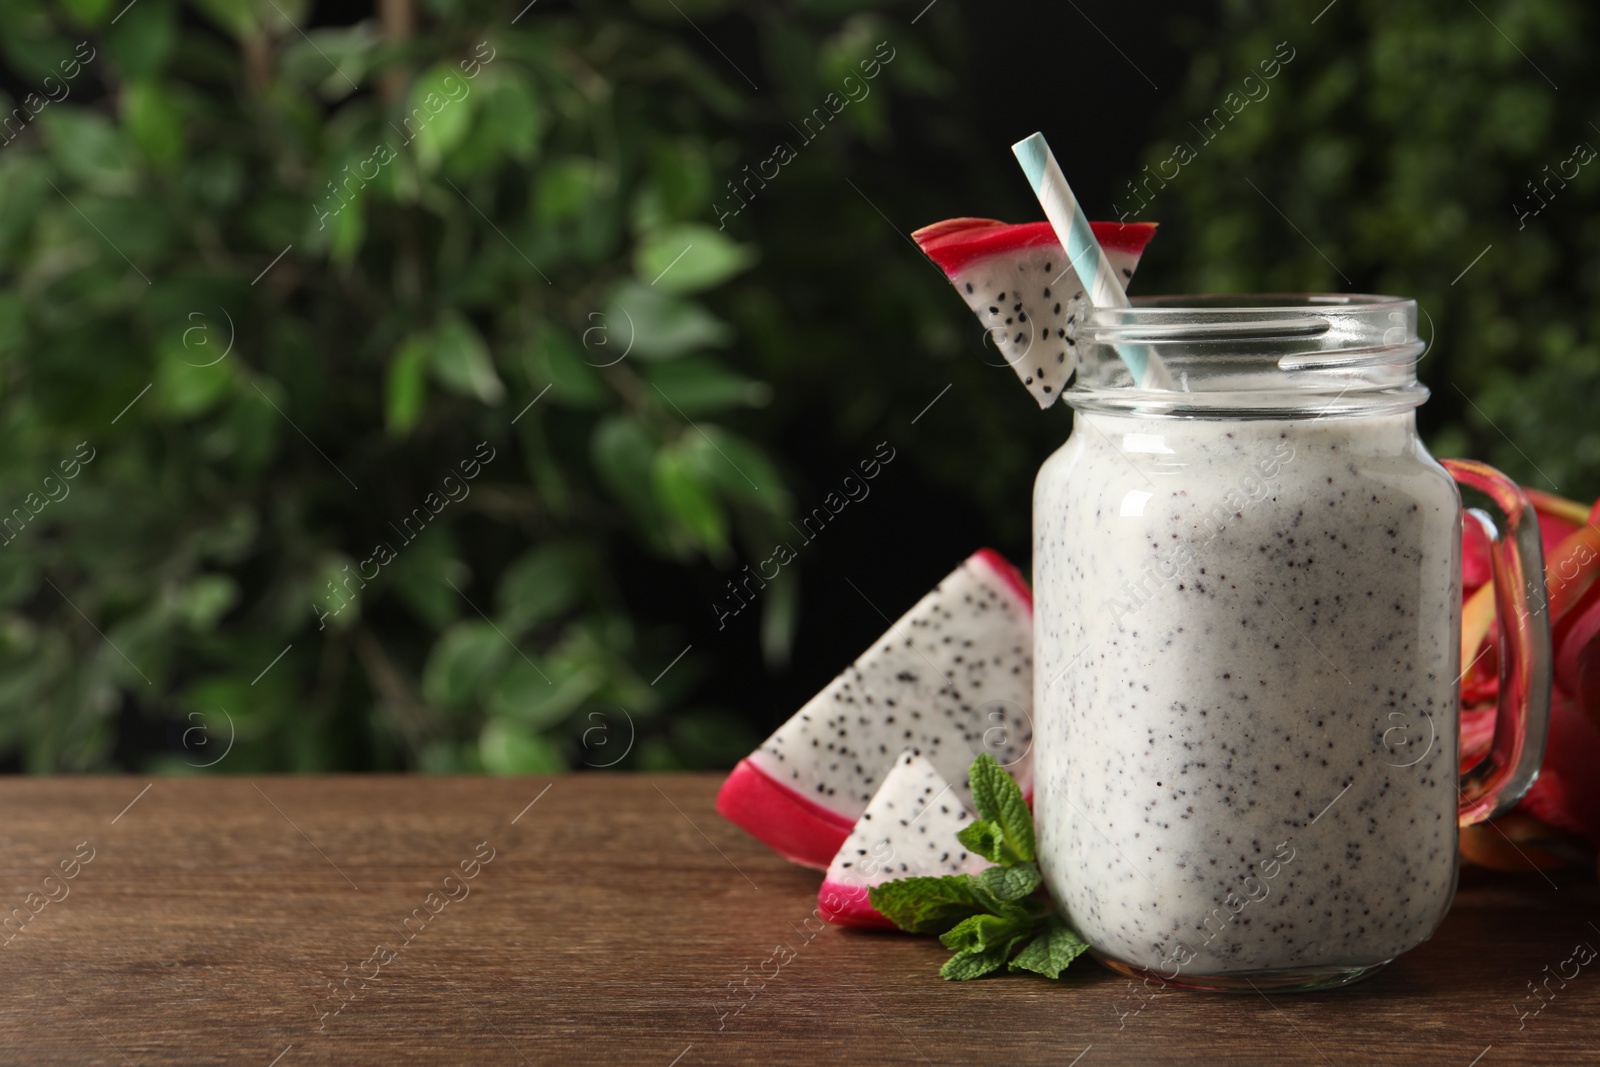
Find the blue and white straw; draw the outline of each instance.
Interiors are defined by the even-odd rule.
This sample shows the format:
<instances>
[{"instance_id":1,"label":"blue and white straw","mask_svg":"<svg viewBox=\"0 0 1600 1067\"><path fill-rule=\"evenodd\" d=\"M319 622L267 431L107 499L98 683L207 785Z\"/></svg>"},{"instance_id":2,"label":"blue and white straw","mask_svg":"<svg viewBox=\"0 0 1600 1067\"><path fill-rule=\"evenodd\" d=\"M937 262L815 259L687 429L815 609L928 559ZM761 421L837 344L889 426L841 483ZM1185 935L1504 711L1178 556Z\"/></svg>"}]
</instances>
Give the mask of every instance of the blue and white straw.
<instances>
[{"instance_id":1,"label":"blue and white straw","mask_svg":"<svg viewBox=\"0 0 1600 1067\"><path fill-rule=\"evenodd\" d=\"M1095 308L1128 307L1130 302L1043 135L1037 132L1011 146L1090 301ZM1117 353L1131 372L1136 385L1159 387L1169 381L1163 367L1145 345L1118 345Z\"/></svg>"}]
</instances>

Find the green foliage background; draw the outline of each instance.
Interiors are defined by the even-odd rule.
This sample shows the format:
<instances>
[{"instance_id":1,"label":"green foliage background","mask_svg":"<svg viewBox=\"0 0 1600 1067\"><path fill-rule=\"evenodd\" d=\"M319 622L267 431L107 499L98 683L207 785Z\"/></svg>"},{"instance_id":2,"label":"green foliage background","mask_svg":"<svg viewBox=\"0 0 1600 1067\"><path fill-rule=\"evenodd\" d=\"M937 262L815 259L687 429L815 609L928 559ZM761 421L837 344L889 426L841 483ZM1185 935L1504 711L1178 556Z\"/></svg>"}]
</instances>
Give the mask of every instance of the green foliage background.
<instances>
[{"instance_id":1,"label":"green foliage background","mask_svg":"<svg viewBox=\"0 0 1600 1067\"><path fill-rule=\"evenodd\" d=\"M774 422L749 417L774 397L759 377L807 340L767 286L728 287L758 260L754 245L710 226L713 188L739 169L756 108L725 66L713 70L689 48L671 4L603 4L522 20L447 0L402 6L411 18L300 33L309 5L291 0L139 0L9 4L0 31L7 66L54 96L81 40L94 55L0 154L1 357L0 492L22 527L0 556L0 747L30 772L112 767L129 722L168 727L159 770L183 771L221 751L229 722L238 742L220 770L374 768L535 772L575 763L593 709L626 709L645 731L623 766L720 761L755 735L726 715L683 706L698 667L692 660L657 688L646 677L683 647L671 628L640 625L629 613L615 570L623 554L733 569L737 545L771 550L793 506L770 449ZM882 40L878 16L834 10L764 18L759 39L786 99L816 102ZM886 136L885 91L843 114L828 152ZM796 607L792 574L764 599L763 640L774 659L786 650ZM879 77L909 96L936 90L943 75L913 48ZM97 452L60 501L37 506L43 480L85 440ZM458 503L426 503L482 441L495 455ZM392 526L421 505L440 514L409 544ZM380 540L397 551L371 583L372 555ZM820 150L788 177L798 186L827 159ZM729 359L734 341L765 354Z\"/></svg>"},{"instance_id":2,"label":"green foliage background","mask_svg":"<svg viewBox=\"0 0 1600 1067\"><path fill-rule=\"evenodd\" d=\"M799 453L916 437L916 477L1001 546L1027 545L1026 490L1066 423L1033 419L1006 370L986 366L965 310L898 232L952 213L1033 215L1003 156L1008 141L1040 124L1061 145L1071 133L1028 111L1000 129L959 90L977 77L961 11L943 4L908 31L913 8L828 0L737 10L718 0L542 7L524 18L453 0L394 3L348 27L309 29L306 0L8 1L0 18L0 54L21 85L47 87L83 40L94 50L63 100L43 106L0 155L0 514L18 516L0 554L0 759L21 770L191 770L237 739L215 771L390 769L533 772L612 760L590 735L625 707L639 732L621 767L724 765L759 738L746 707L708 707L694 694L734 653L705 647L651 685L686 642L682 628L641 609L640 575L707 591L781 540L806 487ZM1281 39L1301 49L1269 99L1241 115L1153 205L1165 228L1140 289L1336 289L1358 287L1418 295L1440 333L1423 371L1435 388L1429 427L1442 452L1484 454L1525 480L1592 497L1600 480L1593 255L1600 231L1589 211L1600 166L1590 166L1521 232L1508 206L1521 184L1589 137L1583 50L1596 16L1574 0L1532 0L1494 16L1563 88L1556 94L1472 7L1442 13L1419 0L1344 0L1313 27L1299 6L1225 3L1221 25L1192 34L1189 86L1156 128L1150 163L1171 153L1168 131L1206 112ZM715 225L726 182L760 160L885 40L895 52L872 85L725 230ZM761 600L760 649L781 665L797 625L799 568L788 568ZM740 65L704 50L684 14L743 35ZM909 422L943 382L953 383L940 432L916 434ZM436 503L480 447L493 453L459 501ZM392 526L421 506L428 528L409 543ZM371 581L355 580L382 540L396 550ZM96 451L75 479L59 478L81 441ZM1298 238L1243 174L1315 243Z\"/></svg>"},{"instance_id":3,"label":"green foliage background","mask_svg":"<svg viewBox=\"0 0 1600 1067\"><path fill-rule=\"evenodd\" d=\"M1562 166L1581 144L1600 150L1600 95L1588 44L1600 31L1600 10L1573 0L1530 0L1513 4L1441 5L1421 0L1342 0L1312 24L1322 6L1226 0L1216 27L1188 35L1196 55L1185 91L1161 122L1143 162L1155 167L1186 139L1199 154L1139 217L1161 219L1166 241L1139 278L1142 291L1371 291L1414 296L1425 313L1420 333L1435 340L1419 371L1434 393L1421 416L1436 454L1483 457L1528 485L1591 502L1600 491L1600 219L1594 209L1600 161ZM1248 106L1204 147L1187 124L1200 121L1286 40L1298 52L1263 102Z\"/></svg>"}]
</instances>

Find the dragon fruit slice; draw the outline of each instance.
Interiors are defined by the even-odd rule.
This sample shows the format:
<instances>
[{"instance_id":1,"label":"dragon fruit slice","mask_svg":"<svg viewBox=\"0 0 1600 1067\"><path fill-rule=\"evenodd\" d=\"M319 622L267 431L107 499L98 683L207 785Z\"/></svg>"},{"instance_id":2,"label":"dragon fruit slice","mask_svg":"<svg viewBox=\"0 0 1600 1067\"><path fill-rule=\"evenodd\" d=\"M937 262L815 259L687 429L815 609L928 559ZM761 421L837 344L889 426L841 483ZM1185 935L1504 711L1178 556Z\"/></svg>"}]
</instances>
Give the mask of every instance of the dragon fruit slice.
<instances>
[{"instance_id":1,"label":"dragon fruit slice","mask_svg":"<svg viewBox=\"0 0 1600 1067\"><path fill-rule=\"evenodd\" d=\"M989 333L997 349L1044 409L1057 400L1076 368L1075 347L1078 328L1088 305L1081 285L1048 221L1010 225L990 219L958 218L931 224L911 234L919 246L946 274ZM1091 223L1094 233L1124 285L1132 275L1144 248L1155 233L1155 223Z\"/></svg>"},{"instance_id":2,"label":"dragon fruit slice","mask_svg":"<svg viewBox=\"0 0 1600 1067\"><path fill-rule=\"evenodd\" d=\"M1017 570L996 553L986 549L974 554L892 625L870 648L735 768L718 793L717 811L792 861L821 869L827 867L902 751L924 756L943 774L963 806L972 806L966 770L977 753L987 751L1012 772L1027 793L1030 786L1032 671L1031 597Z\"/></svg>"},{"instance_id":3,"label":"dragon fruit slice","mask_svg":"<svg viewBox=\"0 0 1600 1067\"><path fill-rule=\"evenodd\" d=\"M829 866L818 895L821 917L839 925L895 928L893 923L870 906L868 888L893 879L977 873L991 864L980 856L967 852L955 835L973 819L946 778L925 757L906 752L899 757Z\"/></svg>"}]
</instances>

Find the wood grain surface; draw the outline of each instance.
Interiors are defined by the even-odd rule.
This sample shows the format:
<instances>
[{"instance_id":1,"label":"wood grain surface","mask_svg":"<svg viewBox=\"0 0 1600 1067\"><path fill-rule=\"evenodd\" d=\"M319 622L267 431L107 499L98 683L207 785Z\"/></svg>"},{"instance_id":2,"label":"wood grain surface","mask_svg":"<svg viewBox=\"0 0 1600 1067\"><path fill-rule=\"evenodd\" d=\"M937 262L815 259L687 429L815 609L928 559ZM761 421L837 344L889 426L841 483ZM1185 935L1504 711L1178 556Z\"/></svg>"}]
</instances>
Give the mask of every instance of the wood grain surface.
<instances>
[{"instance_id":1,"label":"wood grain surface","mask_svg":"<svg viewBox=\"0 0 1600 1067\"><path fill-rule=\"evenodd\" d=\"M0 941L0 1057L4 1064L622 1064L666 1067L705 1064L1343 1064L1470 1065L1600 1063L1600 961L1569 963L1579 942L1600 948L1600 896L1590 874L1466 875L1449 918L1431 941L1359 987L1316 995L1230 996L1169 991L1153 996L1084 959L1059 984L1022 976L946 984L936 974L944 953L933 940L813 928L817 874L788 865L712 812L717 777L584 774L550 780L367 777L224 779L12 779L1 782L0 914L15 914Z\"/></svg>"}]
</instances>

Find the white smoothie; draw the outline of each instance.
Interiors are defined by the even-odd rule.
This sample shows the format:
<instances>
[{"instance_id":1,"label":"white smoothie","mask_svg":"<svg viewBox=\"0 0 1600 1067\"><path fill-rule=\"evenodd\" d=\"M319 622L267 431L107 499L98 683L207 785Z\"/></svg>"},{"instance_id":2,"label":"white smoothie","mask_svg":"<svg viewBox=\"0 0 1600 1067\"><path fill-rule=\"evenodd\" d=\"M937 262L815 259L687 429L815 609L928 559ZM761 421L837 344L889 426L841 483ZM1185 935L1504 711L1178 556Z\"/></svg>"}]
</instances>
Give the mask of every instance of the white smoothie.
<instances>
[{"instance_id":1,"label":"white smoothie","mask_svg":"<svg viewBox=\"0 0 1600 1067\"><path fill-rule=\"evenodd\" d=\"M1104 957L1167 975L1224 975L1272 969L1363 967L1387 961L1429 937L1450 906L1456 873L1459 561L1458 500L1452 480L1418 442L1412 414L1267 420L1140 417L1079 412L1072 437L1042 467L1035 487L1035 802L1041 861L1051 893L1080 932Z\"/></svg>"}]
</instances>

